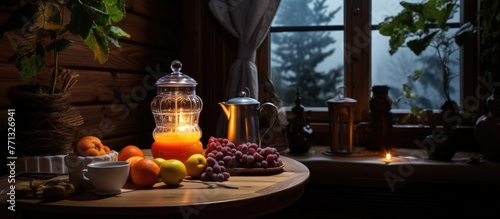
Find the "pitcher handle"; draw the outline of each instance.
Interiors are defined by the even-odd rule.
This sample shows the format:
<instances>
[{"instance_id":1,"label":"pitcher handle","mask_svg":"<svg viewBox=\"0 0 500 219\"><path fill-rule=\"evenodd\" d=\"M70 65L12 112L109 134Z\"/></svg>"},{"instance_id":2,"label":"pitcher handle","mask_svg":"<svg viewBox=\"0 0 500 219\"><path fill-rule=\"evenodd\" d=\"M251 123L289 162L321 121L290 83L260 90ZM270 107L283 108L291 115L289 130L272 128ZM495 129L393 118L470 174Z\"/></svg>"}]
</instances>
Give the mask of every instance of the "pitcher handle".
<instances>
[{"instance_id":1,"label":"pitcher handle","mask_svg":"<svg viewBox=\"0 0 500 219\"><path fill-rule=\"evenodd\" d=\"M259 137L259 147L261 147L262 146L261 141L262 143L262 138L266 135L275 124L277 122L278 118L278 110L277 106L270 102L266 102L266 103L261 104L258 109L259 113L260 114L262 110L265 106L271 106L274 110L274 114L275 114L274 118L270 124L270 125L266 131Z\"/></svg>"}]
</instances>

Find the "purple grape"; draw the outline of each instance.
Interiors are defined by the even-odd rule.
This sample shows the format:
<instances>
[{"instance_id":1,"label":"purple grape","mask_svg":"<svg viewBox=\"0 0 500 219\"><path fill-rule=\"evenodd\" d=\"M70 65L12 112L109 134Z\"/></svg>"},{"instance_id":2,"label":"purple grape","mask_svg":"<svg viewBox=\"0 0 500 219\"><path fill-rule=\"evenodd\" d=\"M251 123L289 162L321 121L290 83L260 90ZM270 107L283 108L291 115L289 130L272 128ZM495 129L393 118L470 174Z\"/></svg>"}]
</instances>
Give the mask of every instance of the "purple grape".
<instances>
[{"instance_id":1,"label":"purple grape","mask_svg":"<svg viewBox=\"0 0 500 219\"><path fill-rule=\"evenodd\" d=\"M263 168L267 168L268 166L268 162L264 160L261 162L261 167Z\"/></svg>"},{"instance_id":2,"label":"purple grape","mask_svg":"<svg viewBox=\"0 0 500 219\"><path fill-rule=\"evenodd\" d=\"M253 154L254 157L257 162L261 162L264 158L263 156L258 153Z\"/></svg>"},{"instance_id":3,"label":"purple grape","mask_svg":"<svg viewBox=\"0 0 500 219\"><path fill-rule=\"evenodd\" d=\"M231 175L227 172L223 172L224 177L224 181L228 180L230 176Z\"/></svg>"},{"instance_id":4,"label":"purple grape","mask_svg":"<svg viewBox=\"0 0 500 219\"><path fill-rule=\"evenodd\" d=\"M255 162L253 166L255 168L261 168L262 166L260 162Z\"/></svg>"},{"instance_id":5,"label":"purple grape","mask_svg":"<svg viewBox=\"0 0 500 219\"><path fill-rule=\"evenodd\" d=\"M223 162L224 161L226 165L231 165L233 160L233 157L231 156L226 156L223 158Z\"/></svg>"},{"instance_id":6,"label":"purple grape","mask_svg":"<svg viewBox=\"0 0 500 219\"><path fill-rule=\"evenodd\" d=\"M255 159L253 155L248 155L246 161L247 163L252 164L254 163Z\"/></svg>"},{"instance_id":7,"label":"purple grape","mask_svg":"<svg viewBox=\"0 0 500 219\"><path fill-rule=\"evenodd\" d=\"M217 144L215 142L211 142L209 145L209 149L212 150L216 149Z\"/></svg>"},{"instance_id":8,"label":"purple grape","mask_svg":"<svg viewBox=\"0 0 500 219\"><path fill-rule=\"evenodd\" d=\"M218 154L215 155L216 157L215 156L216 160L222 160L224 156L224 153L220 151L216 153Z\"/></svg>"},{"instance_id":9,"label":"purple grape","mask_svg":"<svg viewBox=\"0 0 500 219\"><path fill-rule=\"evenodd\" d=\"M224 181L225 177L223 173L218 173L216 176L217 181L221 182Z\"/></svg>"},{"instance_id":10,"label":"purple grape","mask_svg":"<svg viewBox=\"0 0 500 219\"><path fill-rule=\"evenodd\" d=\"M207 160L207 164L210 166L215 166L213 165L217 163L217 162L215 158L213 157L208 157Z\"/></svg>"},{"instance_id":11,"label":"purple grape","mask_svg":"<svg viewBox=\"0 0 500 219\"><path fill-rule=\"evenodd\" d=\"M223 160L219 160L218 162L219 166L225 166L225 162Z\"/></svg>"},{"instance_id":12,"label":"purple grape","mask_svg":"<svg viewBox=\"0 0 500 219\"><path fill-rule=\"evenodd\" d=\"M243 153L240 151L236 151L235 153L235 157L239 159L240 158L242 158Z\"/></svg>"},{"instance_id":13,"label":"purple grape","mask_svg":"<svg viewBox=\"0 0 500 219\"><path fill-rule=\"evenodd\" d=\"M213 172L216 173L220 173L221 171L220 165L218 164L214 164L213 168Z\"/></svg>"},{"instance_id":14,"label":"purple grape","mask_svg":"<svg viewBox=\"0 0 500 219\"><path fill-rule=\"evenodd\" d=\"M270 155L267 155L266 160L270 165L271 163L271 162L275 161L275 156L273 154L269 154Z\"/></svg>"},{"instance_id":15,"label":"purple grape","mask_svg":"<svg viewBox=\"0 0 500 219\"><path fill-rule=\"evenodd\" d=\"M208 174L205 172L201 174L200 179L200 180L204 181L208 181L212 180L209 175L210 174Z\"/></svg>"},{"instance_id":16,"label":"purple grape","mask_svg":"<svg viewBox=\"0 0 500 219\"><path fill-rule=\"evenodd\" d=\"M213 153L211 152L207 154L207 159L209 157L216 158L216 155Z\"/></svg>"},{"instance_id":17,"label":"purple grape","mask_svg":"<svg viewBox=\"0 0 500 219\"><path fill-rule=\"evenodd\" d=\"M253 154L257 151L253 148L249 148L248 151L248 153L251 155L255 155Z\"/></svg>"},{"instance_id":18,"label":"purple grape","mask_svg":"<svg viewBox=\"0 0 500 219\"><path fill-rule=\"evenodd\" d=\"M243 154L247 154L248 152L248 146L245 144L243 145L241 150Z\"/></svg>"},{"instance_id":19,"label":"purple grape","mask_svg":"<svg viewBox=\"0 0 500 219\"><path fill-rule=\"evenodd\" d=\"M209 166L207 166L205 170L205 173L210 174L213 172L213 167Z\"/></svg>"},{"instance_id":20,"label":"purple grape","mask_svg":"<svg viewBox=\"0 0 500 219\"><path fill-rule=\"evenodd\" d=\"M249 148L251 148L255 149L259 148L257 144L255 143L250 143Z\"/></svg>"}]
</instances>

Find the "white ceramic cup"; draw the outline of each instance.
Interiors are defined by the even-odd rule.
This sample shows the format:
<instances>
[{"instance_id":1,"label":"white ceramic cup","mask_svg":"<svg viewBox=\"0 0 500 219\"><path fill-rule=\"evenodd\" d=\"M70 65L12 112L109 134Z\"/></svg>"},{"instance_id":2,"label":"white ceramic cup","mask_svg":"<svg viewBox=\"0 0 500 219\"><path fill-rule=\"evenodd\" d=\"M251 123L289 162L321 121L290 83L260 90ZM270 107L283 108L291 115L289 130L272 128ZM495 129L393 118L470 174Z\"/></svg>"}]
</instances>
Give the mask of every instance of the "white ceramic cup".
<instances>
[{"instance_id":1,"label":"white ceramic cup","mask_svg":"<svg viewBox=\"0 0 500 219\"><path fill-rule=\"evenodd\" d=\"M89 181L94 189L97 195L113 195L120 194L122 188L125 184L128 178L130 164L125 161L104 161L102 162L96 162L88 164L86 168L82 170L82 176L85 181Z\"/></svg>"}]
</instances>

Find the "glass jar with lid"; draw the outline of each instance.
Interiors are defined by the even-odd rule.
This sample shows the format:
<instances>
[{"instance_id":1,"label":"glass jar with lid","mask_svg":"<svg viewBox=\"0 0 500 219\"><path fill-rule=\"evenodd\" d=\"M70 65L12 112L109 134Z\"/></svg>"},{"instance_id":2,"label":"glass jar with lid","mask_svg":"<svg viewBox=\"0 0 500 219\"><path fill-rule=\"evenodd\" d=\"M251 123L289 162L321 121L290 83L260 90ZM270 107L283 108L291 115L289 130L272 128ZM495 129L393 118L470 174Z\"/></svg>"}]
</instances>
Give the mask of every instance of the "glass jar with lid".
<instances>
[{"instance_id":1,"label":"glass jar with lid","mask_svg":"<svg viewBox=\"0 0 500 219\"><path fill-rule=\"evenodd\" d=\"M156 83L157 89L157 96L151 101L151 108L154 118L156 126L153 132L154 141L151 147L151 153L154 158L172 159L176 159L186 163L186 160L193 154L202 154L203 150L203 146L200 140L202 133L198 123L200 113L203 107L203 102L201 98L197 96L195 91L197 83L194 79L180 72L183 63L176 60L171 63L172 72L158 79Z\"/></svg>"}]
</instances>

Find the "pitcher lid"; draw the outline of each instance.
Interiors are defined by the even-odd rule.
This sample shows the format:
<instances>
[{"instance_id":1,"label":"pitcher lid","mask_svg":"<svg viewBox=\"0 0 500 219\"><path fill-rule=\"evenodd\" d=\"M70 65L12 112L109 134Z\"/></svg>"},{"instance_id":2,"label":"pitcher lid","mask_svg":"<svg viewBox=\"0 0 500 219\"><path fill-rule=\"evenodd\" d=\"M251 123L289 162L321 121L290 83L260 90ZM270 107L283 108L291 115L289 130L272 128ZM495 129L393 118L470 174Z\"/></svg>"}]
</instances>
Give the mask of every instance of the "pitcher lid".
<instances>
[{"instance_id":1,"label":"pitcher lid","mask_svg":"<svg viewBox=\"0 0 500 219\"><path fill-rule=\"evenodd\" d=\"M171 68L173 72L162 77L156 81L156 86L161 87L188 87L193 86L193 87L197 85L197 82L192 78L187 75L186 75L179 71L182 69L182 64L179 60L174 60L171 64Z\"/></svg>"},{"instance_id":2,"label":"pitcher lid","mask_svg":"<svg viewBox=\"0 0 500 219\"><path fill-rule=\"evenodd\" d=\"M227 101L226 104L241 105L258 105L261 103L257 101L257 100L247 96L248 95L247 92L243 91L242 90L239 94L239 97L232 98Z\"/></svg>"}]
</instances>

